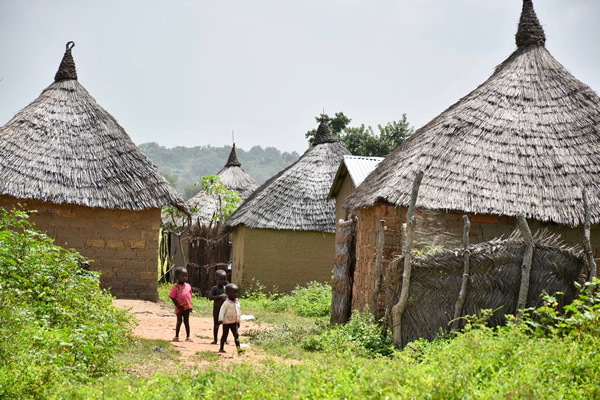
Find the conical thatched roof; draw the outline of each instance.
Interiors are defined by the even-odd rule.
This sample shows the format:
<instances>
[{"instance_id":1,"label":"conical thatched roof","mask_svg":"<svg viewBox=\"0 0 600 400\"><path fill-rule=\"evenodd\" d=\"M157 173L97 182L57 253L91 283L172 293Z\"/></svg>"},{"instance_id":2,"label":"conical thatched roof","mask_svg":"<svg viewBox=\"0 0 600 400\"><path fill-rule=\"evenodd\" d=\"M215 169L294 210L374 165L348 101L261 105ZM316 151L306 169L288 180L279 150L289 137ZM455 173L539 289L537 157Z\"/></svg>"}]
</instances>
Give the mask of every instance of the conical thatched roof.
<instances>
[{"instance_id":1,"label":"conical thatched roof","mask_svg":"<svg viewBox=\"0 0 600 400\"><path fill-rule=\"evenodd\" d=\"M582 187L587 187L590 199L600 198L600 99L594 91L571 75L545 48L545 37L530 0L525 0L516 39L518 47L495 71L488 80L419 130L386 158L345 203L346 208L368 207L378 202L407 207L411 194L412 182L418 169L424 171L416 207L477 213L515 216L520 215L538 220L575 225L583 223ZM593 223L600 223L600 201L590 204Z\"/></svg>"},{"instance_id":2,"label":"conical thatched roof","mask_svg":"<svg viewBox=\"0 0 600 400\"><path fill-rule=\"evenodd\" d=\"M327 196L339 165L344 155L351 153L343 147L331 132L327 123L322 122L319 127L312 146L296 162L273 177L256 190L240 207L225 224L225 230L231 230L238 225L244 225L251 228L263 228L308 231L335 232L335 200L327 201Z\"/></svg>"},{"instance_id":3,"label":"conical thatched roof","mask_svg":"<svg viewBox=\"0 0 600 400\"><path fill-rule=\"evenodd\" d=\"M258 188L257 182L241 168L241 164L238 160L234 144L224 168L220 170L217 174L227 189L237 191L243 201L250 196L254 190ZM198 208L197 212L193 217L193 221L201 224L209 224L217 211L217 204L214 197L201 190L198 194L188 201L188 206Z\"/></svg>"},{"instance_id":4,"label":"conical thatched roof","mask_svg":"<svg viewBox=\"0 0 600 400\"><path fill-rule=\"evenodd\" d=\"M13 117L0 131L0 194L19 198L40 200L61 204L72 204L98 208L138 210L173 205L182 210L187 210L183 201L160 173L157 167L139 150L116 120L102 108L79 82L71 52L74 42L69 42L54 82L43 91L39 97Z\"/></svg>"}]
</instances>

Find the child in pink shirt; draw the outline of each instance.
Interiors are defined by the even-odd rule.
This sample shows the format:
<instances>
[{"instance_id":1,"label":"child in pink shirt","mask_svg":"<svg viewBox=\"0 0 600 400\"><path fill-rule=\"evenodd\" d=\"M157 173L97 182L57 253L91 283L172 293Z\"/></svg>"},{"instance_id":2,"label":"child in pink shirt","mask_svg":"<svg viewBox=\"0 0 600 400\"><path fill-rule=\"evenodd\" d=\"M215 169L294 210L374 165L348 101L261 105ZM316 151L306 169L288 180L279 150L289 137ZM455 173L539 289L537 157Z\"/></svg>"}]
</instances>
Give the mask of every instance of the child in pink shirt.
<instances>
[{"instance_id":1,"label":"child in pink shirt","mask_svg":"<svg viewBox=\"0 0 600 400\"><path fill-rule=\"evenodd\" d=\"M175 270L175 276L178 282L173 287L169 295L175 306L175 310L177 318L176 329L176 333L173 339L174 342L179 341L179 334L182 322L184 323L186 331L186 342L192 342L190 335L189 315L193 308L192 301L192 291L191 286L187 283L188 277L188 273L186 269L182 267L177 267Z\"/></svg>"}]
</instances>

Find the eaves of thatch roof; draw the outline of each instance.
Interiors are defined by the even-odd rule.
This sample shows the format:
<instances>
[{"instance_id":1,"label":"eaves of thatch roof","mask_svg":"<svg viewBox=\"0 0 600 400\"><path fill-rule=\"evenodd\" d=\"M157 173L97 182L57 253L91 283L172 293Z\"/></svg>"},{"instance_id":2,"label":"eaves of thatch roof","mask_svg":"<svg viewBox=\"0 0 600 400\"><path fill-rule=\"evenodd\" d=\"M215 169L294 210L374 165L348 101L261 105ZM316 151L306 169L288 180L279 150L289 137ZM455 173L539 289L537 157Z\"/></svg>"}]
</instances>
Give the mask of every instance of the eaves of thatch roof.
<instances>
[{"instance_id":1,"label":"eaves of thatch roof","mask_svg":"<svg viewBox=\"0 0 600 400\"><path fill-rule=\"evenodd\" d=\"M172 205L187 213L185 203L160 173L157 167L141 152L114 118L102 108L79 82L71 52L74 42L69 42L54 82L43 91L39 97L18 113L4 126L0 128L0 194L17 198L41 200L61 204L71 204L99 208L137 210Z\"/></svg>"},{"instance_id":2,"label":"eaves of thatch roof","mask_svg":"<svg viewBox=\"0 0 600 400\"><path fill-rule=\"evenodd\" d=\"M350 209L368 207L380 202L397 206L408 206L414 177L419 169L424 172L416 207L443 210L455 210L469 213L519 216L569 225L583 224L582 187L587 189L590 199L600 199L600 99L594 91L571 75L545 48L545 36L533 9L532 0L525 0L516 40L518 47L495 71L488 80L419 130L387 157L343 204ZM600 223L600 202L591 203L592 222Z\"/></svg>"},{"instance_id":3,"label":"eaves of thatch roof","mask_svg":"<svg viewBox=\"0 0 600 400\"><path fill-rule=\"evenodd\" d=\"M225 230L230 231L240 224L252 228L263 228L285 230L335 232L335 200L328 201L327 196L340 162L345 154L350 154L331 133L326 123L321 123L312 146L294 163L267 181L250 196L231 217L225 224Z\"/></svg>"},{"instance_id":4,"label":"eaves of thatch roof","mask_svg":"<svg viewBox=\"0 0 600 400\"><path fill-rule=\"evenodd\" d=\"M240 197L244 200L250 196L254 190L258 188L257 182L241 168L241 164L238 160L234 144L224 168L220 170L217 174L227 189L234 190L239 193ZM195 207L197 211L192 218L194 222L208 225L217 211L217 205L215 197L206 193L204 190L202 190L191 199L187 203L190 208Z\"/></svg>"}]
</instances>

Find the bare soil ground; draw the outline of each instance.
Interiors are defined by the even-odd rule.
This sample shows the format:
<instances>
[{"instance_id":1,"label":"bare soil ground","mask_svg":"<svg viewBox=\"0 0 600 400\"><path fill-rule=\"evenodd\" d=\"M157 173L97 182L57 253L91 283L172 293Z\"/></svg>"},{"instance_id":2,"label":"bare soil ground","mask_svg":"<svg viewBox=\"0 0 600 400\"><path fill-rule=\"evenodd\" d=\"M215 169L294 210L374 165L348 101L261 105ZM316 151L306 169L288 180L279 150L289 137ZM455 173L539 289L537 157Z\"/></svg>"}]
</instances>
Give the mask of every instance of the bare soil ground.
<instances>
[{"instance_id":1,"label":"bare soil ground","mask_svg":"<svg viewBox=\"0 0 600 400\"><path fill-rule=\"evenodd\" d=\"M180 354L179 364L190 367L213 365L225 365L238 362L256 362L267 357L251 347L245 344L242 337L247 330L260 328L257 324L250 321L242 321L240 332L244 353L240 355L237 354L231 333L227 341L231 344L225 345L226 354L218 353L219 345L210 344L213 340L213 317L204 317L190 314L190 323L192 342L185 342L185 329L182 324L179 342L172 342L175 332L175 326L176 320L173 305L160 300L156 303L150 301L115 299L114 303L119 308L126 309L136 317L138 323L134 330L134 335L145 339L160 339L168 341ZM219 340L223 329L219 328ZM148 365L149 372L155 369ZM219 356L209 357L213 353Z\"/></svg>"}]
</instances>

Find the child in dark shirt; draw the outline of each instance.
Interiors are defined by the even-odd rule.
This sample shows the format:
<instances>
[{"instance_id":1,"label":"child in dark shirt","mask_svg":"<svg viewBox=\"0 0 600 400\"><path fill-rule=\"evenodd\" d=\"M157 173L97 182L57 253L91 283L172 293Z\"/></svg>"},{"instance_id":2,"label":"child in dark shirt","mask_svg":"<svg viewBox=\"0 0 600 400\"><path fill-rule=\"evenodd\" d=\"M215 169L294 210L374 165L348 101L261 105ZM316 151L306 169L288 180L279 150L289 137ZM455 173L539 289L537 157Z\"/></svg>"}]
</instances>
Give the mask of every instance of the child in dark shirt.
<instances>
[{"instance_id":1,"label":"child in dark shirt","mask_svg":"<svg viewBox=\"0 0 600 400\"><path fill-rule=\"evenodd\" d=\"M217 285L212 287L208 298L213 301L213 318L214 322L213 331L214 341L210 344L217 344L219 326L222 322L219 322L219 313L222 305L227 298L225 291L225 285L227 285L227 278L225 270L217 270L216 273L217 281Z\"/></svg>"}]
</instances>

